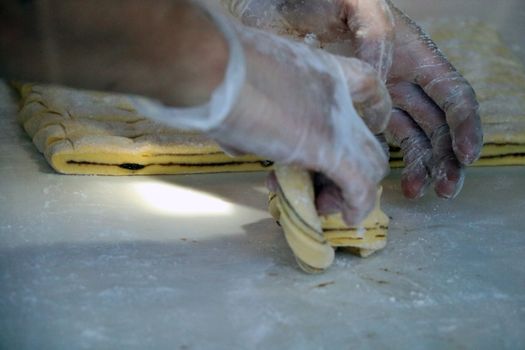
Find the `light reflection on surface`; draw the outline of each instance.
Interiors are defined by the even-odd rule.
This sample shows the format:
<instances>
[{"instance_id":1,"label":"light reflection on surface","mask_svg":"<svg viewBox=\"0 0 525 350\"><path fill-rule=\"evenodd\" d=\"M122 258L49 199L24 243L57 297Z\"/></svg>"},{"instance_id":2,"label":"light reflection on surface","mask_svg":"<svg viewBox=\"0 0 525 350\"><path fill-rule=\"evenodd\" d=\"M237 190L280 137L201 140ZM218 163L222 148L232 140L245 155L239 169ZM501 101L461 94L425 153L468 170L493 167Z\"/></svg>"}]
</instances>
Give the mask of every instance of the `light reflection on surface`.
<instances>
[{"instance_id":1,"label":"light reflection on surface","mask_svg":"<svg viewBox=\"0 0 525 350\"><path fill-rule=\"evenodd\" d=\"M257 192L265 196L269 195L268 194L268 188L265 186L254 186L253 189Z\"/></svg>"},{"instance_id":2,"label":"light reflection on surface","mask_svg":"<svg viewBox=\"0 0 525 350\"><path fill-rule=\"evenodd\" d=\"M202 192L172 184L152 182L146 183L139 183L135 185L135 189L144 203L161 213L185 216L203 216L218 215L220 216L233 214L234 210L234 205L212 195Z\"/></svg>"}]
</instances>

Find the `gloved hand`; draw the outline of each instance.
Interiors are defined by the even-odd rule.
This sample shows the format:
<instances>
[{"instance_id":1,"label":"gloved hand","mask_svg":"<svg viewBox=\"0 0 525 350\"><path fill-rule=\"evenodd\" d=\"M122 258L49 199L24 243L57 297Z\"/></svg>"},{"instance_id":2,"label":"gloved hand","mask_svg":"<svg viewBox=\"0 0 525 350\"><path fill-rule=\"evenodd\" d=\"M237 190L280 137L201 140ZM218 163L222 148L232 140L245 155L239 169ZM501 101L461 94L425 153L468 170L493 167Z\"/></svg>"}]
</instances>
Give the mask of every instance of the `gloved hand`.
<instances>
[{"instance_id":1,"label":"gloved hand","mask_svg":"<svg viewBox=\"0 0 525 350\"><path fill-rule=\"evenodd\" d=\"M327 43L341 43L352 47L351 54L364 59L375 67L387 84L395 106L386 132L389 142L399 145L404 153L405 167L402 177L402 189L407 198L417 198L422 196L429 185L434 181L436 194L445 198L452 198L460 191L464 178L463 166L471 163L479 157L482 144L482 133L477 103L474 92L468 83L444 57L428 36L388 0L360 1L310 1L306 2L245 0L222 0L229 4L229 10L245 24L265 29L301 40L306 39L313 33L322 46Z\"/></svg>"},{"instance_id":2,"label":"gloved hand","mask_svg":"<svg viewBox=\"0 0 525 350\"><path fill-rule=\"evenodd\" d=\"M257 154L280 163L293 163L322 174L334 184L330 190L338 189L337 206L349 224L355 224L362 220L373 207L378 184L388 170L387 156L372 132L379 133L387 126L391 103L387 90L372 67L360 60L335 56L283 38L273 34L241 26L235 32L223 21L218 21L230 44L230 57L223 84L216 89L207 105L194 108L202 113L189 114L188 110L166 109L164 113L153 113L145 109L149 106L137 104L145 113L177 127L189 127L206 132L232 153L244 152ZM334 197L320 194L320 198L328 198L333 202ZM363 116L359 116L353 107L359 108Z\"/></svg>"},{"instance_id":3,"label":"gloved hand","mask_svg":"<svg viewBox=\"0 0 525 350\"><path fill-rule=\"evenodd\" d=\"M464 178L463 166L471 163L479 157L482 144L482 130L475 93L469 84L446 59L428 36L411 20L399 10L390 4L395 19L396 29L393 63L388 76L387 85L393 100L394 108L386 135L388 139L400 146L404 154L405 168L402 175L402 188L405 195L410 198L417 198L422 196L429 185L434 182L435 191L440 197L451 198L457 195L462 186Z\"/></svg>"},{"instance_id":4,"label":"gloved hand","mask_svg":"<svg viewBox=\"0 0 525 350\"><path fill-rule=\"evenodd\" d=\"M386 174L388 166L386 154L370 130L378 134L385 128L388 120L390 101L388 94L372 67L356 59L337 57L260 32L247 33L241 35L247 58L247 79L237 104L228 118L217 128L212 131L212 135L224 144L253 153L284 163L296 163L322 174L328 179L318 192L317 205L321 212L340 211L349 224L358 224L372 208L375 201L378 184ZM362 113L363 119L357 114L351 100Z\"/></svg>"},{"instance_id":5,"label":"gloved hand","mask_svg":"<svg viewBox=\"0 0 525 350\"><path fill-rule=\"evenodd\" d=\"M12 2L6 17L15 29L0 37L0 46L12 54L0 60L1 69L7 77L56 82L74 86L136 94L150 98L134 97L139 111L173 126L207 132L230 150L254 153L282 163L295 163L322 174L333 182L344 200L337 202L350 224L360 221L373 206L377 185L387 170L387 159L378 142L365 124L376 134L387 126L391 103L388 92L371 66L359 60L339 57L286 40L275 35L243 27L237 28L225 17L195 1L158 1L153 4L139 0L101 1L48 1L42 6ZM363 119L355 112L354 106L361 111ZM46 30L42 31L36 23L41 23Z\"/></svg>"},{"instance_id":6,"label":"gloved hand","mask_svg":"<svg viewBox=\"0 0 525 350\"><path fill-rule=\"evenodd\" d=\"M245 25L269 31L279 35L291 37L296 40L317 41L321 48L326 44L344 41L350 45L353 51L352 56L359 58L369 63L378 71L384 81L391 63L394 34L394 21L388 4L383 0L311 0L307 1L259 0L220 0L233 16L237 18Z\"/></svg>"},{"instance_id":7,"label":"gloved hand","mask_svg":"<svg viewBox=\"0 0 525 350\"><path fill-rule=\"evenodd\" d=\"M243 25L254 27L299 41L304 41L311 46L322 47L326 44L345 42L352 49L352 55L367 61L378 71L384 81L391 63L393 33L393 18L387 5L383 0L309 1L300 2L269 0L222 0L223 4L235 18L239 19ZM362 220L373 204L376 191L376 176L367 185L362 175L366 176L366 171L357 176L350 174L352 169L348 169L349 176L346 175L335 181L326 176L326 171L315 174L314 181L316 189L316 205L319 212L325 214L341 211L347 222L355 224ZM364 111L362 107L371 108L360 102L361 98L354 91L352 95L354 104L368 126L377 134L383 127L378 127L388 114ZM363 188L366 200L358 201L354 191L347 191L342 183L355 188ZM271 173L268 179L268 186L272 191L277 191L277 179ZM361 166L355 164L354 171L360 172ZM370 156L369 152L365 152L364 157ZM366 68L363 74L370 74ZM347 203L350 198L350 206L343 204ZM355 68L348 66L351 71ZM356 135L349 133L349 137Z\"/></svg>"}]
</instances>

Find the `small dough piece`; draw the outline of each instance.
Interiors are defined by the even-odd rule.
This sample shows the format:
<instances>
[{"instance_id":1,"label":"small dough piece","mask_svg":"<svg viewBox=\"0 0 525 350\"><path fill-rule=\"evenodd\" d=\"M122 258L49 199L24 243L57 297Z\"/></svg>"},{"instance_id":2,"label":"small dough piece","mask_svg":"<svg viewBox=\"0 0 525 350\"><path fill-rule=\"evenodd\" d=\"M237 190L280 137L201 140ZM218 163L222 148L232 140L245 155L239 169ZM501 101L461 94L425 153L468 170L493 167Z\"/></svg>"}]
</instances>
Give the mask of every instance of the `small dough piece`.
<instances>
[{"instance_id":1,"label":"small dough piece","mask_svg":"<svg viewBox=\"0 0 525 350\"><path fill-rule=\"evenodd\" d=\"M321 222L325 238L329 241L330 245L334 247L342 247L349 248L354 253L360 256L365 257L376 251L384 248L386 244L386 240L389 222L389 217L380 209L380 200L382 192L382 187L378 191L375 206L371 213L356 227L349 227L344 221L340 213L327 216L321 216Z\"/></svg>"},{"instance_id":2,"label":"small dough piece","mask_svg":"<svg viewBox=\"0 0 525 350\"><path fill-rule=\"evenodd\" d=\"M323 235L320 218L318 217L314 203L314 192L313 185L308 172L296 166L277 165L274 170L278 181L277 199L269 210L275 215L283 228L286 239L294 254L299 265L305 272L312 273L321 272L332 264L334 257L334 250L328 243Z\"/></svg>"},{"instance_id":3,"label":"small dough piece","mask_svg":"<svg viewBox=\"0 0 525 350\"><path fill-rule=\"evenodd\" d=\"M374 252L385 247L386 243L389 219L381 210L379 204L380 191L379 189L375 208L363 222L355 227L348 227L344 222L340 213L332 215L319 217L314 204L314 193L312 181L308 172L297 166L275 165L275 171L279 187L277 193L270 193L269 210L272 215L282 226L286 238L300 266L305 272L312 273L322 272L331 265L334 257L334 249L340 247L362 257L368 256Z\"/></svg>"},{"instance_id":4,"label":"small dough piece","mask_svg":"<svg viewBox=\"0 0 525 350\"><path fill-rule=\"evenodd\" d=\"M476 166L519 165L525 165L525 69L522 62L516 57L503 41L496 30L482 22L472 20L462 21L444 19L423 23L423 26L450 61L464 76L471 84L475 91L480 105L480 113L484 134L484 144L480 159L472 165ZM390 161L391 167L399 167L403 165L402 155L398 147L391 146L391 154Z\"/></svg>"},{"instance_id":5,"label":"small dough piece","mask_svg":"<svg viewBox=\"0 0 525 350\"><path fill-rule=\"evenodd\" d=\"M233 158L225 154L214 141L202 134L183 131L167 127L142 116L136 112L131 101L127 96L95 92L80 91L61 87L30 84L18 84L17 88L21 96L21 108L17 117L37 148L56 171L65 174L132 175L202 173L244 171L260 171L271 166L272 162L261 159L252 155L247 155Z\"/></svg>"}]
</instances>

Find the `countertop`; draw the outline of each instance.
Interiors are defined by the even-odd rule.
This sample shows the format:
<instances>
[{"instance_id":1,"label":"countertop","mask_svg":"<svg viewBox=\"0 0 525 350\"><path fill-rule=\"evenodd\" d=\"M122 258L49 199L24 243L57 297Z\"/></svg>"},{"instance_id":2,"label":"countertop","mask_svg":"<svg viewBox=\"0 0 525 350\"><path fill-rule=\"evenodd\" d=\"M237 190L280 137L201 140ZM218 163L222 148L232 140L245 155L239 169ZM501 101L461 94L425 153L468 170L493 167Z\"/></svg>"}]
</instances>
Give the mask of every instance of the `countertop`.
<instances>
[{"instance_id":1,"label":"countertop","mask_svg":"<svg viewBox=\"0 0 525 350\"><path fill-rule=\"evenodd\" d=\"M466 184L458 199L444 202L432 194L414 203L403 198L399 188L400 172L394 171L384 181L383 209L392 217L387 249L367 259L337 253L334 264L324 275L306 275L299 270L281 232L266 210L265 173L252 173L133 177L67 176L54 173L13 118L17 110L4 83L0 85L0 349L239 349L272 348L317 349L413 349L424 348L465 349L525 349L525 167L468 168Z\"/></svg>"}]
</instances>

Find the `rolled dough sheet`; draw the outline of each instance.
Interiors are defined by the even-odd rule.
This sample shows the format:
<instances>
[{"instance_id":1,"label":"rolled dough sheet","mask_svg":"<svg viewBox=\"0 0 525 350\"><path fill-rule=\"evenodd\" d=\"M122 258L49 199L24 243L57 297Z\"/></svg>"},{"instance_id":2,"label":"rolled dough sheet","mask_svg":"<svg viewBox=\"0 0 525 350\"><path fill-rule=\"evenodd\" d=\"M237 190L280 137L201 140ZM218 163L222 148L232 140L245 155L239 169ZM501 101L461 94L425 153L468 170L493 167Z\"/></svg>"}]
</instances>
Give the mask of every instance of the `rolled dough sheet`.
<instances>
[{"instance_id":1,"label":"rolled dough sheet","mask_svg":"<svg viewBox=\"0 0 525 350\"><path fill-rule=\"evenodd\" d=\"M472 85L476 92L480 106L480 112L484 133L484 146L482 150L481 157L474 165L479 166L512 165L525 165L525 69L523 65L513 54L500 37L496 30L479 21L462 21L439 20L427 23L424 27L448 58ZM391 146L391 166L395 167L403 165L401 153L398 148Z\"/></svg>"},{"instance_id":2,"label":"rolled dough sheet","mask_svg":"<svg viewBox=\"0 0 525 350\"><path fill-rule=\"evenodd\" d=\"M232 158L223 153L216 143L203 135L177 130L160 125L137 113L130 99L125 96L30 84L18 85L21 96L20 122L49 163L58 172L68 174L131 175L247 171L266 170L272 163L250 155ZM446 55L473 85L480 103L480 111L485 136L481 159L474 164L478 166L497 165L525 165L525 69L502 41L495 30L483 23L470 21L444 21L432 21L425 26ZM398 147L391 145L391 167L399 167L403 165L401 152Z\"/></svg>"},{"instance_id":3,"label":"rolled dough sheet","mask_svg":"<svg viewBox=\"0 0 525 350\"><path fill-rule=\"evenodd\" d=\"M308 172L295 166L276 165L275 170L279 185L277 193L270 193L269 202L269 210L272 215L281 225L288 243L292 250L300 267L308 273L315 273L322 272L331 265L334 257L334 249L343 248L354 254L365 257L386 246L389 218L381 209L379 204L381 193L380 189L378 193L375 208L364 221L355 227L350 227L345 224L340 213L327 216L318 216L314 203L314 193L312 181Z\"/></svg>"},{"instance_id":4,"label":"rolled dough sheet","mask_svg":"<svg viewBox=\"0 0 525 350\"><path fill-rule=\"evenodd\" d=\"M201 134L181 131L158 124L136 112L130 99L126 96L76 90L60 87L29 84L17 85L21 98L21 106L18 119L38 149L57 172L69 174L130 175L197 173L245 171L256 171L266 169L273 163L250 155L232 158L225 154L215 142Z\"/></svg>"}]
</instances>

